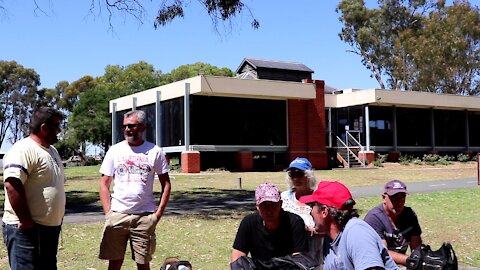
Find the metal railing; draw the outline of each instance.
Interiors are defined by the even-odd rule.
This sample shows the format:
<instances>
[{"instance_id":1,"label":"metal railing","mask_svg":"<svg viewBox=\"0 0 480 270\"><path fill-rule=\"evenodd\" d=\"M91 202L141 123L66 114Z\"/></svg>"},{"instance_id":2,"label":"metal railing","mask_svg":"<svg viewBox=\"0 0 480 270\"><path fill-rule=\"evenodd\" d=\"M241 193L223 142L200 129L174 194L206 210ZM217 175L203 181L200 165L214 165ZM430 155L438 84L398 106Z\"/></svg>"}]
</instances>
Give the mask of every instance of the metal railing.
<instances>
[{"instance_id":1,"label":"metal railing","mask_svg":"<svg viewBox=\"0 0 480 270\"><path fill-rule=\"evenodd\" d=\"M351 164L350 156L353 156L356 161L363 167L365 167L365 155L362 155L362 159L360 160L359 156L359 152L364 150L364 146L361 145L359 141L353 136L352 135L350 131L346 131L345 139L345 143L340 137L336 136L337 140L337 149L346 149L346 156L347 160L340 154L341 158L347 163L350 168ZM360 136L359 132L357 136ZM337 153L338 155L338 150Z\"/></svg>"}]
</instances>

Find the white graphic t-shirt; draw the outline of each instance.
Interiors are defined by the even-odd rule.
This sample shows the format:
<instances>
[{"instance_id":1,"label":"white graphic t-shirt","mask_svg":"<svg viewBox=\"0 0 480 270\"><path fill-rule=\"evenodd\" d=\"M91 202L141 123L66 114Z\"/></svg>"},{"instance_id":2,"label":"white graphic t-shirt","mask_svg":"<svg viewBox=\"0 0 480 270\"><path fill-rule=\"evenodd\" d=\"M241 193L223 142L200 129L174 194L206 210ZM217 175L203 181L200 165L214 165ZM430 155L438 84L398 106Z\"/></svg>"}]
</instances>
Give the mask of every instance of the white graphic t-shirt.
<instances>
[{"instance_id":1,"label":"white graphic t-shirt","mask_svg":"<svg viewBox=\"0 0 480 270\"><path fill-rule=\"evenodd\" d=\"M111 196L111 210L117 212L131 214L135 214L147 212L154 212L156 207L154 200L153 187L155 178L155 174L163 174L169 172L169 166L164 154L159 147L152 143L145 141L141 146L130 146L125 140L112 146L107 152L99 172L105 175L114 177L114 181L113 192Z\"/></svg>"}]
</instances>

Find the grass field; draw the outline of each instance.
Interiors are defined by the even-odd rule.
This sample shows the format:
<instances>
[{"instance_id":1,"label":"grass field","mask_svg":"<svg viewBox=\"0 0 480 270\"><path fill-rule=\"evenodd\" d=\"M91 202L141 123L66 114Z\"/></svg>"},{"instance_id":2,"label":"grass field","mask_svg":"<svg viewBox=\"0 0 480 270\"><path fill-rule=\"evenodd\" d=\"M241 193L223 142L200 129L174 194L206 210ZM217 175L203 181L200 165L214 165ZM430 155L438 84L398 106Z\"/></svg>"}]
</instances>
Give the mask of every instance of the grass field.
<instances>
[{"instance_id":1,"label":"grass field","mask_svg":"<svg viewBox=\"0 0 480 270\"><path fill-rule=\"evenodd\" d=\"M210 213L203 215L169 215L162 218L157 228L157 250L150 269L158 269L166 256L177 256L191 261L196 270L212 270L227 269L232 245L240 220L248 212L231 210L220 213ZM452 241L461 265L480 267L480 211L476 205L480 200L480 189L471 189L408 195L407 204L416 210L422 227L424 241L436 248L444 241ZM392 166L380 169L356 170L315 171L319 180L340 180L350 187L385 183L389 179L397 178L406 182L476 177L477 170L475 164L458 166L454 165L438 168L428 167ZM230 192L237 190L238 177L242 178L242 188L252 192L257 184L268 181L276 183L282 190L286 188L283 173L233 173L224 172L220 173L204 173L193 175L172 174L173 189L172 202L181 197L189 196L193 199L203 196L229 196ZM59 252L59 269L106 269L108 264L97 259L97 254L103 223L64 225L63 236L63 243ZM66 186L69 206L98 203L98 166L68 168L66 172L68 180ZM381 201L377 197L357 198L357 206L363 214ZM3 244L0 248L0 269L9 269ZM123 269L136 269L128 254ZM193 206L185 204L186 208Z\"/></svg>"}]
</instances>

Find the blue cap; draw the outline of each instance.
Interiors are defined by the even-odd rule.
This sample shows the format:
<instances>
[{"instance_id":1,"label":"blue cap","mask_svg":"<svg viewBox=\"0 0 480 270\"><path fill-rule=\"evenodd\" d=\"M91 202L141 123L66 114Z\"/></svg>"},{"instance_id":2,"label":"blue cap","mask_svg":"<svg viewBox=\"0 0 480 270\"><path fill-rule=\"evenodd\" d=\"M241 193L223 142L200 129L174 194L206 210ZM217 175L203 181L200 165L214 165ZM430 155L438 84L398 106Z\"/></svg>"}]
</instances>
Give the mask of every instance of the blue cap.
<instances>
[{"instance_id":1,"label":"blue cap","mask_svg":"<svg viewBox=\"0 0 480 270\"><path fill-rule=\"evenodd\" d=\"M296 159L292 161L287 169L287 171L288 171L295 168L303 171L308 170L312 170L312 165L309 161L309 160L305 158L301 158L297 157Z\"/></svg>"}]
</instances>

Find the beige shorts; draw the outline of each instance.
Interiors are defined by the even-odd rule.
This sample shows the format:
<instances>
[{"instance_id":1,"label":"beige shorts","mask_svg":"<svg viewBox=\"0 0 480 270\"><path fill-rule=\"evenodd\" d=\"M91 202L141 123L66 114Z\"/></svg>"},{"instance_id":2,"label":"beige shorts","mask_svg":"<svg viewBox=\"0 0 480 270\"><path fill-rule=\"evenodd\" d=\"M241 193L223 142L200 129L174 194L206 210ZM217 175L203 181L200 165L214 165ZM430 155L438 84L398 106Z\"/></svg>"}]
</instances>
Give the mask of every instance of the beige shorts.
<instances>
[{"instance_id":1,"label":"beige shorts","mask_svg":"<svg viewBox=\"0 0 480 270\"><path fill-rule=\"evenodd\" d=\"M106 216L106 220L103 232L103 235L100 247L99 258L106 260L120 260L124 258L126 249L127 241L129 240L132 253L132 259L139 264L145 264L150 262L152 258L152 254L155 252L156 244L155 230L158 220L156 216L150 213L140 214L126 214L110 211Z\"/></svg>"}]
</instances>

